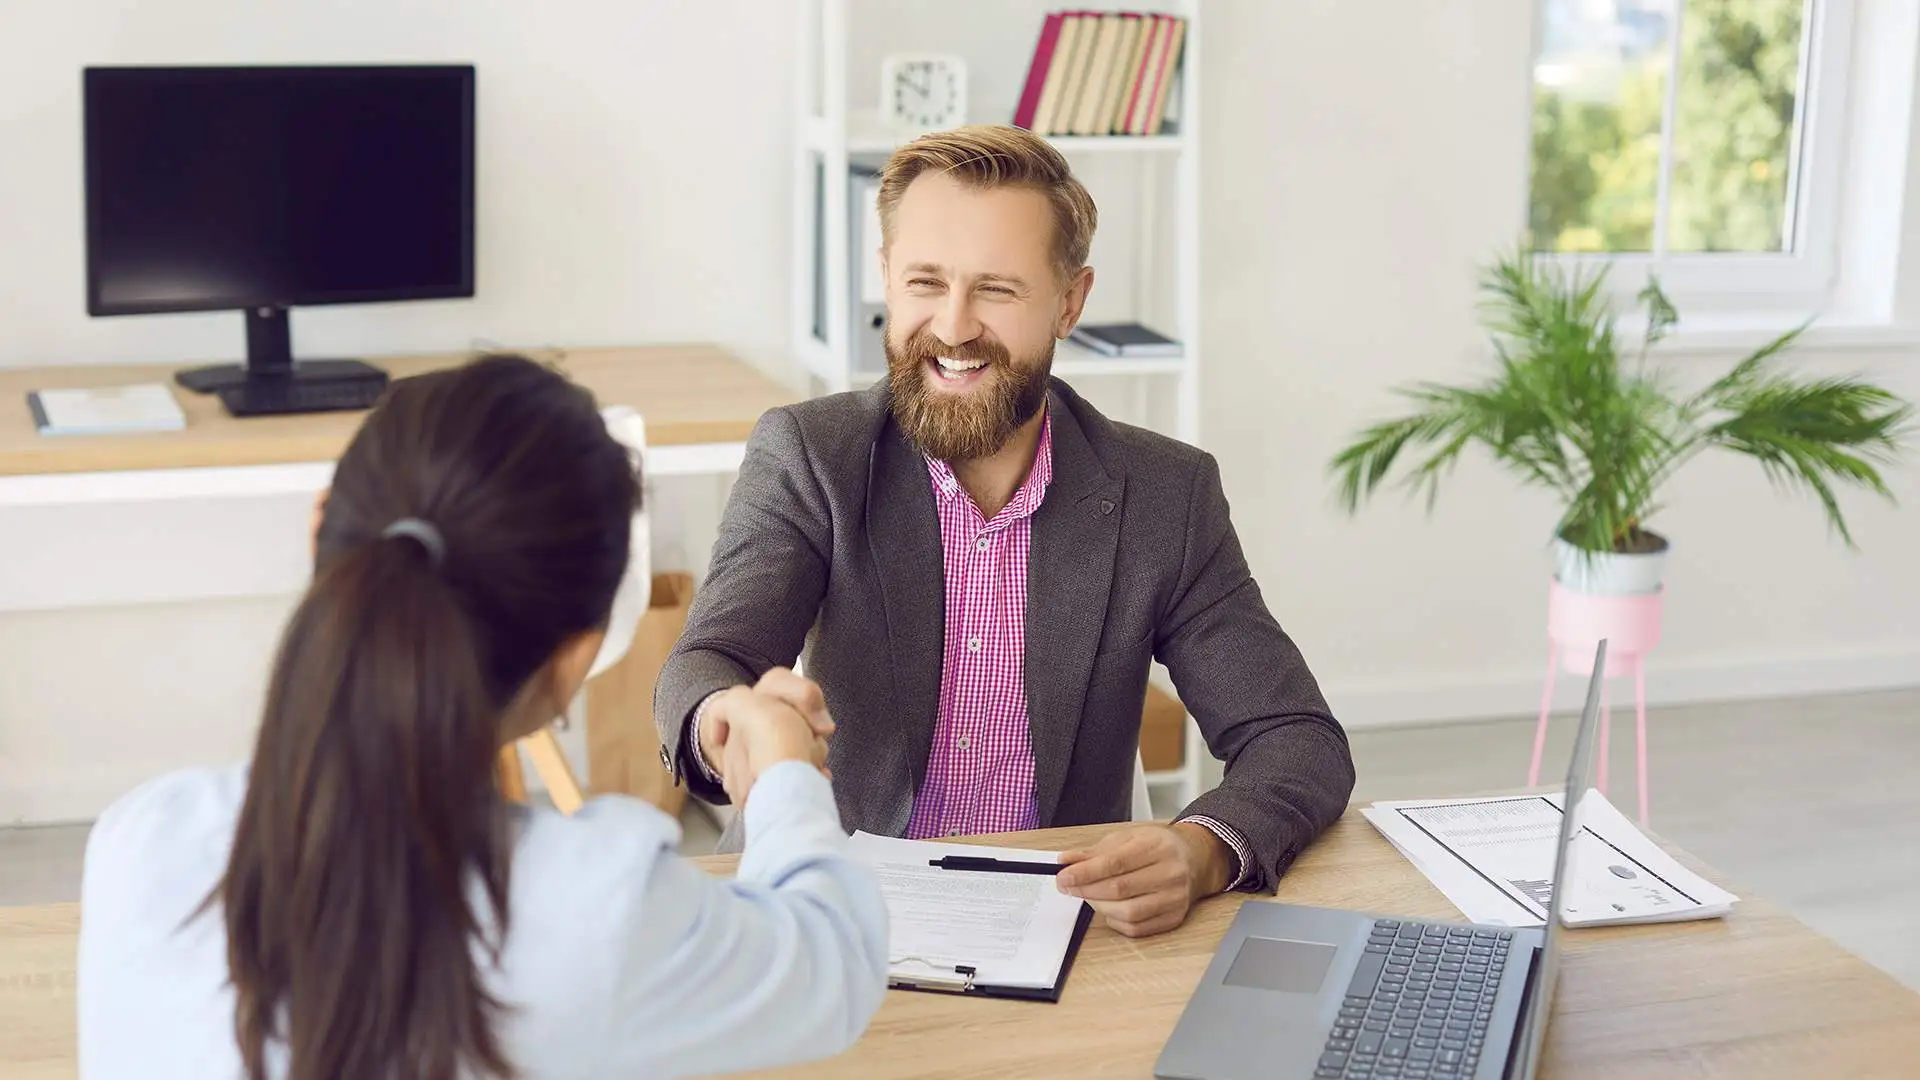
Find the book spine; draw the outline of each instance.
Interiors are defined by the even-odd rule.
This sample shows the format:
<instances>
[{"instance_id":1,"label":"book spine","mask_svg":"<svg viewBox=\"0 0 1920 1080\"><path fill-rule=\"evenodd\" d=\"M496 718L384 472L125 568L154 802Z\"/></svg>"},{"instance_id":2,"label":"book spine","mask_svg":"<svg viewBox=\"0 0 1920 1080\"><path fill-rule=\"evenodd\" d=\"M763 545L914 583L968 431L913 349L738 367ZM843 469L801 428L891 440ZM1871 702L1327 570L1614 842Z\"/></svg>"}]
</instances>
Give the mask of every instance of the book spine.
<instances>
[{"instance_id":1,"label":"book spine","mask_svg":"<svg viewBox=\"0 0 1920 1080\"><path fill-rule=\"evenodd\" d=\"M1184 38L1185 20L1178 18L1172 20L1169 36L1170 40L1157 82L1152 109L1147 118L1147 134L1159 134L1164 124L1166 109L1172 86L1179 71L1182 60L1182 43Z\"/></svg>"},{"instance_id":2,"label":"book spine","mask_svg":"<svg viewBox=\"0 0 1920 1080\"><path fill-rule=\"evenodd\" d=\"M1140 32L1141 17L1138 13L1123 12L1118 15L1120 22L1120 29L1116 37L1113 62L1103 90L1098 111L1093 118L1090 134L1107 135L1112 134L1113 118L1123 97L1130 74L1130 65L1134 57Z\"/></svg>"},{"instance_id":3,"label":"book spine","mask_svg":"<svg viewBox=\"0 0 1920 1080\"><path fill-rule=\"evenodd\" d=\"M1122 23L1120 15L1110 13L1100 17L1099 30L1071 128L1072 133L1078 135L1091 135L1105 97Z\"/></svg>"},{"instance_id":4,"label":"book spine","mask_svg":"<svg viewBox=\"0 0 1920 1080\"><path fill-rule=\"evenodd\" d=\"M1046 16L1034 53L1027 79L1014 119L1014 125L1032 129L1058 39L1063 18L1062 13L1051 13Z\"/></svg>"},{"instance_id":5,"label":"book spine","mask_svg":"<svg viewBox=\"0 0 1920 1080\"><path fill-rule=\"evenodd\" d=\"M1077 332L1070 335L1070 341L1087 350L1109 357L1117 357L1121 355L1120 350L1111 343L1089 335L1084 335Z\"/></svg>"},{"instance_id":6,"label":"book spine","mask_svg":"<svg viewBox=\"0 0 1920 1080\"><path fill-rule=\"evenodd\" d=\"M1035 133L1045 135L1053 132L1064 109L1069 93L1069 83L1080 54L1080 43L1085 20L1079 13L1063 13L1055 45L1031 127Z\"/></svg>"},{"instance_id":7,"label":"book spine","mask_svg":"<svg viewBox=\"0 0 1920 1080\"><path fill-rule=\"evenodd\" d=\"M1143 77L1146 58L1150 53L1155 30L1159 22L1152 14L1138 15L1138 28L1134 38L1134 44L1126 66L1126 77L1121 86L1109 130L1110 134L1125 135L1130 133L1130 119Z\"/></svg>"}]
</instances>

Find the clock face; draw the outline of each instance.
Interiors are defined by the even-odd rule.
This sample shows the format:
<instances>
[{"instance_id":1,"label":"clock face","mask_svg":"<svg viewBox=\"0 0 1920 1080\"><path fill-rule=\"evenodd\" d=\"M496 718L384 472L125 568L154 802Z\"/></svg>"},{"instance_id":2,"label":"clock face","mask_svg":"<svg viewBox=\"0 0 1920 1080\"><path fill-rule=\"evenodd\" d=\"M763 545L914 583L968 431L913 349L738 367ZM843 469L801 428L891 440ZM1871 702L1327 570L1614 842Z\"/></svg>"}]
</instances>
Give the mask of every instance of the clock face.
<instances>
[{"instance_id":1,"label":"clock face","mask_svg":"<svg viewBox=\"0 0 1920 1080\"><path fill-rule=\"evenodd\" d=\"M964 73L947 62L935 59L903 59L892 65L887 90L888 113L898 122L926 127L941 127L957 123L964 110Z\"/></svg>"}]
</instances>

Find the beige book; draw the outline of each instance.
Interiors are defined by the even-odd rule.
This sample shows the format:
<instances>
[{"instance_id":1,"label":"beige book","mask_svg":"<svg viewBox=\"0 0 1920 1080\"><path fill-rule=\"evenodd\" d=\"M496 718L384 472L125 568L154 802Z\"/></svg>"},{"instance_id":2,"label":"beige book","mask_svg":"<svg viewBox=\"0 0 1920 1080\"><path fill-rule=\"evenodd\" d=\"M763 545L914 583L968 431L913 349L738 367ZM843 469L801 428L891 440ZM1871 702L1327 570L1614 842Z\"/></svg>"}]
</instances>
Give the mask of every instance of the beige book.
<instances>
[{"instance_id":1,"label":"beige book","mask_svg":"<svg viewBox=\"0 0 1920 1080\"><path fill-rule=\"evenodd\" d=\"M1128 134L1130 129L1130 114L1140 90L1142 75L1159 23L1153 15L1145 14L1136 19L1130 50L1123 68L1123 73L1108 130L1111 134Z\"/></svg>"},{"instance_id":2,"label":"beige book","mask_svg":"<svg viewBox=\"0 0 1920 1080\"><path fill-rule=\"evenodd\" d=\"M1099 27L1090 56L1080 95L1072 115L1071 132L1078 135L1096 134L1102 106L1106 100L1110 74L1115 63L1120 34L1124 20L1117 14L1106 14L1099 17Z\"/></svg>"},{"instance_id":3,"label":"beige book","mask_svg":"<svg viewBox=\"0 0 1920 1080\"><path fill-rule=\"evenodd\" d=\"M1121 22L1114 49L1113 63L1108 73L1098 113L1094 117L1089 134L1106 135L1112 132L1112 118L1129 79L1128 63L1135 51L1140 37L1141 17L1133 13L1122 13L1117 16Z\"/></svg>"},{"instance_id":4,"label":"beige book","mask_svg":"<svg viewBox=\"0 0 1920 1080\"><path fill-rule=\"evenodd\" d=\"M1187 21L1183 18L1175 18L1170 29L1166 58L1161 66L1163 72L1154 96L1153 108L1147 119L1146 135L1160 134L1165 119L1166 109L1173 87L1179 79L1182 58L1181 51Z\"/></svg>"},{"instance_id":5,"label":"beige book","mask_svg":"<svg viewBox=\"0 0 1920 1080\"><path fill-rule=\"evenodd\" d=\"M1062 20L1039 100L1031 124L1031 130L1039 134L1053 133L1058 117L1062 112L1062 104L1067 98L1070 74L1079 52L1080 42L1091 21L1088 16L1067 13Z\"/></svg>"}]
</instances>

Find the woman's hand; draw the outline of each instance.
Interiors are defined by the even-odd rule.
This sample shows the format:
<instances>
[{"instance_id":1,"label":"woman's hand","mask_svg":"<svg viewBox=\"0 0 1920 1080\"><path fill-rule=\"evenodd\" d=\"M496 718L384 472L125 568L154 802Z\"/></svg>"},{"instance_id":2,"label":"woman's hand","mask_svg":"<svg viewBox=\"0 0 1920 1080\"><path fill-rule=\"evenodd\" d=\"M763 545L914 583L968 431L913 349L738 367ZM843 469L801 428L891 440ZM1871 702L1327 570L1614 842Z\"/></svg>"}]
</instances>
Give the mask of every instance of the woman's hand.
<instances>
[{"instance_id":1,"label":"woman's hand","mask_svg":"<svg viewBox=\"0 0 1920 1080\"><path fill-rule=\"evenodd\" d=\"M802 760L825 772L827 746L825 736L833 730L816 686L788 672L771 673L753 688L735 687L716 700L712 711L720 714L719 746L721 782L730 800L742 809L759 774L781 761Z\"/></svg>"}]
</instances>

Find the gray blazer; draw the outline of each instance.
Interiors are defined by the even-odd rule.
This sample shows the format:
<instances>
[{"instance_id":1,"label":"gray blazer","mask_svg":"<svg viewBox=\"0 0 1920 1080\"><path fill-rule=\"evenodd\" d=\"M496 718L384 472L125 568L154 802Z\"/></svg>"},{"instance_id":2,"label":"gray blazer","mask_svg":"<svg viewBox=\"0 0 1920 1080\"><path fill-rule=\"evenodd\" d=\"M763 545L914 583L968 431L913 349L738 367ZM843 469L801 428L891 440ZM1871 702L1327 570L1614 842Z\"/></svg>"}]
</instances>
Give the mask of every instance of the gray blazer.
<instances>
[{"instance_id":1,"label":"gray blazer","mask_svg":"<svg viewBox=\"0 0 1920 1080\"><path fill-rule=\"evenodd\" d=\"M1025 665L1038 820L1045 827L1128 820L1146 683L1153 658L1165 664L1213 754L1226 763L1223 782L1182 812L1208 816L1239 830L1254 854L1250 887L1268 892L1300 851L1343 813L1355 779L1349 747L1301 653L1269 613L1241 553L1213 457L1187 444L1106 419L1057 378L1050 387L1054 479L1032 520ZM820 684L837 726L828 758L844 827L902 836L926 768L937 716L944 633L943 552L926 462L892 423L885 382L866 390L823 397L768 411L755 427L723 517L708 573L657 684L654 708L667 766L699 797L719 803L727 796L704 779L686 756L686 724L705 695L793 662L804 648L804 673Z\"/></svg>"}]
</instances>

